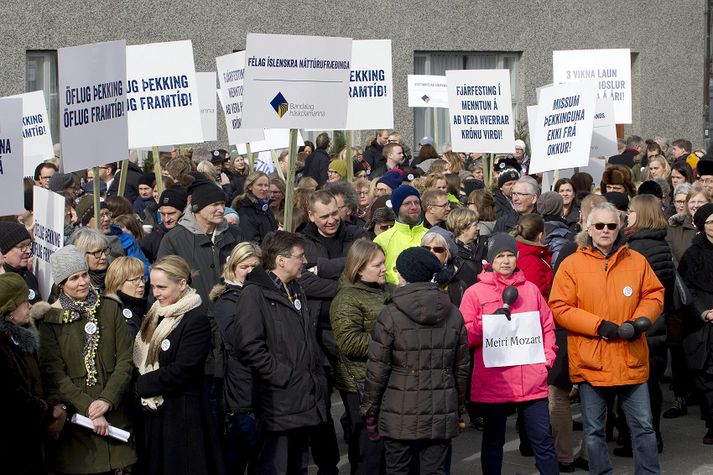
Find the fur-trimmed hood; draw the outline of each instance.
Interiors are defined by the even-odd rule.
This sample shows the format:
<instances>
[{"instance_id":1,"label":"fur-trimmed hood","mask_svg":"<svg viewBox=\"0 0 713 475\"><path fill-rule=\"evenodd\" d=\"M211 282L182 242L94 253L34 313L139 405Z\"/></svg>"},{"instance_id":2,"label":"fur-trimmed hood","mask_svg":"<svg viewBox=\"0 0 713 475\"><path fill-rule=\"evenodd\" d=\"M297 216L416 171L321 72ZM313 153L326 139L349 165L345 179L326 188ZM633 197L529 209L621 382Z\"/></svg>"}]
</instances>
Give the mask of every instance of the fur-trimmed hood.
<instances>
[{"instance_id":1,"label":"fur-trimmed hood","mask_svg":"<svg viewBox=\"0 0 713 475\"><path fill-rule=\"evenodd\" d=\"M39 333L31 320L29 324L22 326L16 325L4 319L0 319L0 333L8 337L13 344L20 348L21 351L28 353L34 353L39 350L40 342Z\"/></svg>"}]
</instances>

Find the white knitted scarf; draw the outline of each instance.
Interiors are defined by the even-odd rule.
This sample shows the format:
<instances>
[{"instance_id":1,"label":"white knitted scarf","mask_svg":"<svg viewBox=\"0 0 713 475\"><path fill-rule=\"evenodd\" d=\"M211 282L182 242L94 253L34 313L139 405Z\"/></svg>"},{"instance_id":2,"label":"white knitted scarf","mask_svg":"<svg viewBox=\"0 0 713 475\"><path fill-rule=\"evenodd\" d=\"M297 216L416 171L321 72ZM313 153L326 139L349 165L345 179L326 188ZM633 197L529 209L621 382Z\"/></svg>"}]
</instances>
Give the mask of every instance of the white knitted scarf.
<instances>
[{"instance_id":1,"label":"white knitted scarf","mask_svg":"<svg viewBox=\"0 0 713 475\"><path fill-rule=\"evenodd\" d=\"M157 370L159 366L158 355L162 343L166 338L180 323L184 314L201 305L201 296L191 287L188 292L175 303L162 307L157 300L150 309L135 340L133 352L133 361L141 375ZM149 398L141 398L142 405L154 410L163 404L163 398L160 394ZM141 336L146 331L146 342ZM157 322L161 316L163 320Z\"/></svg>"}]
</instances>

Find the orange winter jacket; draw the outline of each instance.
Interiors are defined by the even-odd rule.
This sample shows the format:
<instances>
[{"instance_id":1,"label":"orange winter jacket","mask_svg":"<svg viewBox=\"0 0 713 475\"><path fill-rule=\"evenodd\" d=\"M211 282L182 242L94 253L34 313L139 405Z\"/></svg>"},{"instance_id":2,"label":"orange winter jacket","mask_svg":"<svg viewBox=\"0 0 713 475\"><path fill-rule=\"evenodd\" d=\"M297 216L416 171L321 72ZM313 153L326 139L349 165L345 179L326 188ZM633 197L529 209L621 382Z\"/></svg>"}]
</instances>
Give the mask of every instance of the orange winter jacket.
<instances>
[{"instance_id":1,"label":"orange winter jacket","mask_svg":"<svg viewBox=\"0 0 713 475\"><path fill-rule=\"evenodd\" d=\"M646 338L643 334L631 342L624 340L604 340L596 332L603 319L619 325L626 321L645 316L655 322L663 310L664 289L646 260L643 256L624 245L607 257L591 246L581 247L562 262L555 276L549 302L557 324L569 331L568 342L569 369L572 383L587 381L594 386L612 386L638 384L647 382L649 371L649 356Z\"/></svg>"}]
</instances>

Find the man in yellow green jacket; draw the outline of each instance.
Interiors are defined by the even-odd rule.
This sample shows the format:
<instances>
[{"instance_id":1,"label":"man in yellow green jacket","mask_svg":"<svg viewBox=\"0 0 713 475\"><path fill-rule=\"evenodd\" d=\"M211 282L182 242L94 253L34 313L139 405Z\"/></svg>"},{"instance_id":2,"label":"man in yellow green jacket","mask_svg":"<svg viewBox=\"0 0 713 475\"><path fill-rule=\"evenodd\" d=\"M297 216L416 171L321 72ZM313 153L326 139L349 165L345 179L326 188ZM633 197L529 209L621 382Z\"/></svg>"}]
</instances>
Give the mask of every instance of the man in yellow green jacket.
<instances>
[{"instance_id":1,"label":"man in yellow green jacket","mask_svg":"<svg viewBox=\"0 0 713 475\"><path fill-rule=\"evenodd\" d=\"M389 283L398 284L398 278L394 267L397 258L402 251L410 247L420 246L422 236L428 232L423 223L420 194L414 187L407 185L401 185L392 192L391 199L391 206L398 219L392 228L375 237L374 242L380 245L384 251L386 259L385 265L387 270L386 279Z\"/></svg>"}]
</instances>

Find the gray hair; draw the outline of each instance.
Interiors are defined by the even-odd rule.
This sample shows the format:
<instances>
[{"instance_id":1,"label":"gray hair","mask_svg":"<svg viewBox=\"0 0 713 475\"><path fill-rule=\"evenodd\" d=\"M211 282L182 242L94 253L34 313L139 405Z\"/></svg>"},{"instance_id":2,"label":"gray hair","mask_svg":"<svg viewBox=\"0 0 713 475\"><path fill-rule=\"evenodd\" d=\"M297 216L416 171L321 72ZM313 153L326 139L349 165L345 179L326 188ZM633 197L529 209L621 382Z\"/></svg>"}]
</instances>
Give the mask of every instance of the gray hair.
<instances>
[{"instance_id":1,"label":"gray hair","mask_svg":"<svg viewBox=\"0 0 713 475\"><path fill-rule=\"evenodd\" d=\"M680 184L675 187L673 196L680 194L683 194L688 195L692 188L692 184L690 183L684 183Z\"/></svg>"},{"instance_id":2,"label":"gray hair","mask_svg":"<svg viewBox=\"0 0 713 475\"><path fill-rule=\"evenodd\" d=\"M352 212L356 211L358 207L358 197L356 192L351 184L342 181L325 184L324 190L336 196L339 195L343 197L344 205Z\"/></svg>"},{"instance_id":3,"label":"gray hair","mask_svg":"<svg viewBox=\"0 0 713 475\"><path fill-rule=\"evenodd\" d=\"M88 252L91 250L104 249L109 247L109 241L106 235L96 229L84 227L74 231L70 243L77 247L78 250L83 253Z\"/></svg>"},{"instance_id":4,"label":"gray hair","mask_svg":"<svg viewBox=\"0 0 713 475\"><path fill-rule=\"evenodd\" d=\"M430 231L424 235L421 240L421 245L427 244L434 243L445 248L447 253L447 261L450 261L453 256L451 254L449 244L444 236L436 232Z\"/></svg>"},{"instance_id":5,"label":"gray hair","mask_svg":"<svg viewBox=\"0 0 713 475\"><path fill-rule=\"evenodd\" d=\"M540 196L540 187L535 178L528 176L523 176L517 180L517 183L524 183L529 185L530 189L530 193L538 197Z\"/></svg>"},{"instance_id":6,"label":"gray hair","mask_svg":"<svg viewBox=\"0 0 713 475\"><path fill-rule=\"evenodd\" d=\"M610 213L616 217L617 230L621 227L620 212L612 203L606 202L607 203L602 203L596 206L592 209L587 217L587 228L593 224L593 217L596 212L606 211Z\"/></svg>"}]
</instances>

